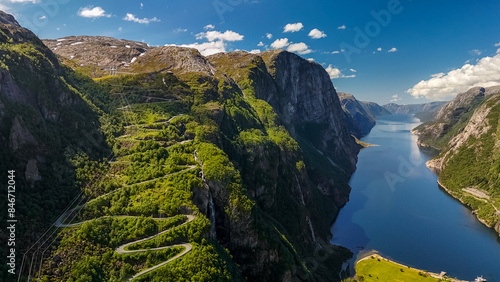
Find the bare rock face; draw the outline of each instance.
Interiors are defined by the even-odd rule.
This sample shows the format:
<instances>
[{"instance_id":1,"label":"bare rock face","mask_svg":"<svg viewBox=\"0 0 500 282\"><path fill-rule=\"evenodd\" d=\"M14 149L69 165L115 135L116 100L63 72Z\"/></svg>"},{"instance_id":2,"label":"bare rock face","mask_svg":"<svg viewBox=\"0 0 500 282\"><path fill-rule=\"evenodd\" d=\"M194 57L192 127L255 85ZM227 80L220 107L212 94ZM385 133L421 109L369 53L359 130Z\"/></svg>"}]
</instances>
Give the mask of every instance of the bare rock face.
<instances>
[{"instance_id":1,"label":"bare rock face","mask_svg":"<svg viewBox=\"0 0 500 282\"><path fill-rule=\"evenodd\" d=\"M17 27L21 27L20 26L16 19L11 15L4 12L0 10L0 23Z\"/></svg>"},{"instance_id":2,"label":"bare rock face","mask_svg":"<svg viewBox=\"0 0 500 282\"><path fill-rule=\"evenodd\" d=\"M28 129L23 126L19 117L14 117L13 124L10 131L9 141L10 147L14 152L23 147L24 146L37 146L37 142L35 138Z\"/></svg>"},{"instance_id":3,"label":"bare rock face","mask_svg":"<svg viewBox=\"0 0 500 282\"><path fill-rule=\"evenodd\" d=\"M327 73L320 64L306 60L292 53L276 50L263 52L262 56L268 67L268 71L274 79L278 94L274 100L268 93L262 93L269 102L277 111L291 133L295 136L297 127L307 127L309 123L321 124L326 127L320 132L321 144L319 149L333 160L347 159L347 166L341 164L348 174L354 171L357 160L358 148L346 125L346 120L336 91Z\"/></svg>"},{"instance_id":4,"label":"bare rock face","mask_svg":"<svg viewBox=\"0 0 500 282\"><path fill-rule=\"evenodd\" d=\"M37 160L35 159L30 159L27 164L26 166L25 175L27 181L31 183L32 187L34 186L34 182L41 180L42 180L42 178L40 174L38 169Z\"/></svg>"},{"instance_id":5,"label":"bare rock face","mask_svg":"<svg viewBox=\"0 0 500 282\"><path fill-rule=\"evenodd\" d=\"M54 53L68 59L76 61L81 66L96 66L108 69L112 67L123 68L127 68L138 58L143 55L148 50L153 48L146 43L100 36L71 36L57 39L47 39L43 41Z\"/></svg>"},{"instance_id":6,"label":"bare rock face","mask_svg":"<svg viewBox=\"0 0 500 282\"><path fill-rule=\"evenodd\" d=\"M485 92L486 92L485 88L479 87L474 87L464 93L459 94L452 100L443 106L438 112L435 118L435 120L451 122L456 119L469 108L469 106L475 100L480 100L485 97Z\"/></svg>"}]
</instances>

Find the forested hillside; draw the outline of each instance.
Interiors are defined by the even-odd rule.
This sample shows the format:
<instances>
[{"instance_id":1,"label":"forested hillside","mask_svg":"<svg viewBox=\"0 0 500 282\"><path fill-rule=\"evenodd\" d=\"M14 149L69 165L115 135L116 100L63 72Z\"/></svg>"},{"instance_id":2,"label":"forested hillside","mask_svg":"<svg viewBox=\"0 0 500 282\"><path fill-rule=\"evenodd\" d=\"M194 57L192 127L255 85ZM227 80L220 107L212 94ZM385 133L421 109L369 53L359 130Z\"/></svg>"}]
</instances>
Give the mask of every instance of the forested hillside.
<instances>
[{"instance_id":1,"label":"forested hillside","mask_svg":"<svg viewBox=\"0 0 500 282\"><path fill-rule=\"evenodd\" d=\"M413 131L419 135L419 144L426 146L432 146L441 150L439 156L429 161L426 165L439 175L440 184L450 194L472 209L479 219L485 224L500 232L500 180L499 144L500 96L499 87L481 88L477 87L461 94L441 108L435 120L421 125Z\"/></svg>"}]
</instances>

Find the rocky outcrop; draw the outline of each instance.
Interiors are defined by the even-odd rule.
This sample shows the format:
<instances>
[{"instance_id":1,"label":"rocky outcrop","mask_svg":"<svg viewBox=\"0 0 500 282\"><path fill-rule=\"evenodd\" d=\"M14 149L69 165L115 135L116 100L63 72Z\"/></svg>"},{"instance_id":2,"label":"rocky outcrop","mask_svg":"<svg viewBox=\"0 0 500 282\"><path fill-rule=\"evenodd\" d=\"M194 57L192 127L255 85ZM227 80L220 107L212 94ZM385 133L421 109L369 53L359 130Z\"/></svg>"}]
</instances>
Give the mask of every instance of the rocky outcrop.
<instances>
[{"instance_id":1,"label":"rocky outcrop","mask_svg":"<svg viewBox=\"0 0 500 282\"><path fill-rule=\"evenodd\" d=\"M12 126L10 130L9 141L9 145L12 151L15 152L22 148L26 146L30 146L37 147L38 143L32 133L24 126L21 123L22 117L16 116L12 122Z\"/></svg>"},{"instance_id":2,"label":"rocky outcrop","mask_svg":"<svg viewBox=\"0 0 500 282\"><path fill-rule=\"evenodd\" d=\"M4 12L0 10L0 23L7 25L15 26L16 27L20 27L20 26L16 19L11 15Z\"/></svg>"},{"instance_id":3,"label":"rocky outcrop","mask_svg":"<svg viewBox=\"0 0 500 282\"><path fill-rule=\"evenodd\" d=\"M39 171L37 161L36 159L31 159L27 162L26 166L25 175L26 180L31 184L31 187L34 187L35 182L38 181L42 180L42 178Z\"/></svg>"}]
</instances>

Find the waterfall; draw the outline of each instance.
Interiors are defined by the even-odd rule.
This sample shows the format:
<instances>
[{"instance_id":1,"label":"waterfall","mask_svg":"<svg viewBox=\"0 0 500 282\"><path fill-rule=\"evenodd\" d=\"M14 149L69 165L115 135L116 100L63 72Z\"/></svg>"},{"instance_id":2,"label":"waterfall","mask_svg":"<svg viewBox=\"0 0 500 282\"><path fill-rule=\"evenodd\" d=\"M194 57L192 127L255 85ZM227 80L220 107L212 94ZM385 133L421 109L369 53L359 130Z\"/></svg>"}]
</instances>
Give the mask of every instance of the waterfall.
<instances>
[{"instance_id":1,"label":"waterfall","mask_svg":"<svg viewBox=\"0 0 500 282\"><path fill-rule=\"evenodd\" d=\"M304 197L302 192L300 183L298 178L296 174L294 174L296 182L297 182L297 185L301 202L305 207L305 204Z\"/></svg>"},{"instance_id":2,"label":"waterfall","mask_svg":"<svg viewBox=\"0 0 500 282\"><path fill-rule=\"evenodd\" d=\"M216 227L215 210L215 206L213 201L212 192L210 186L209 186L204 174L203 170L201 168L201 175L203 186L208 190L209 200L207 212L207 216L209 216L209 218L211 225L211 235L213 239L216 239ZM195 149L194 153L194 157L196 162L202 167L202 165L200 161L197 156L197 152Z\"/></svg>"},{"instance_id":3,"label":"waterfall","mask_svg":"<svg viewBox=\"0 0 500 282\"><path fill-rule=\"evenodd\" d=\"M209 219L211 224L211 235L213 239L216 239L216 227L215 210L212 195L210 191L209 192L209 208L208 212L210 216L209 215Z\"/></svg>"},{"instance_id":4,"label":"waterfall","mask_svg":"<svg viewBox=\"0 0 500 282\"><path fill-rule=\"evenodd\" d=\"M306 220L308 223L311 233L313 241L316 242L315 232L314 231L311 220L310 219L307 215L306 218Z\"/></svg>"}]
</instances>

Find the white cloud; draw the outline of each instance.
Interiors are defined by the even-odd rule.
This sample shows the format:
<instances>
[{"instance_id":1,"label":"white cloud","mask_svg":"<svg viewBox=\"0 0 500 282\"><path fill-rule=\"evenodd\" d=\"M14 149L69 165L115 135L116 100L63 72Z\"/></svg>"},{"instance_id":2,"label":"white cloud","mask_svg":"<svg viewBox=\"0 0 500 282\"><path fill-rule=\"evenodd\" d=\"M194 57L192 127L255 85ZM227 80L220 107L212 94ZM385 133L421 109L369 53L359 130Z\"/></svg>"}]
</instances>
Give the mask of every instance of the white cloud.
<instances>
[{"instance_id":1,"label":"white cloud","mask_svg":"<svg viewBox=\"0 0 500 282\"><path fill-rule=\"evenodd\" d=\"M332 54L339 54L341 52L339 51L333 51Z\"/></svg>"},{"instance_id":2,"label":"white cloud","mask_svg":"<svg viewBox=\"0 0 500 282\"><path fill-rule=\"evenodd\" d=\"M315 28L316 29L311 30L309 34L307 35L310 37L314 39L318 39L322 38L327 37L327 36L324 32L319 30Z\"/></svg>"},{"instance_id":3,"label":"white cloud","mask_svg":"<svg viewBox=\"0 0 500 282\"><path fill-rule=\"evenodd\" d=\"M300 23L288 24L284 27L284 33L289 32L296 32L300 31L304 27L302 23L298 22Z\"/></svg>"},{"instance_id":4,"label":"white cloud","mask_svg":"<svg viewBox=\"0 0 500 282\"><path fill-rule=\"evenodd\" d=\"M267 33L266 36L268 39L272 39L273 35L269 33Z\"/></svg>"},{"instance_id":5,"label":"white cloud","mask_svg":"<svg viewBox=\"0 0 500 282\"><path fill-rule=\"evenodd\" d=\"M460 68L441 75L440 74L428 80L422 80L407 91L409 93L416 98L423 97L433 100L441 100L456 96L456 94L464 92L473 87L479 86L486 87L500 84L500 53L492 57L485 57L479 60L476 65L466 64Z\"/></svg>"},{"instance_id":6,"label":"white cloud","mask_svg":"<svg viewBox=\"0 0 500 282\"><path fill-rule=\"evenodd\" d=\"M340 77L341 75L341 71L337 68L331 66L333 65L329 65L325 70L326 70L330 77L330 79L335 79Z\"/></svg>"},{"instance_id":7,"label":"white cloud","mask_svg":"<svg viewBox=\"0 0 500 282\"><path fill-rule=\"evenodd\" d=\"M350 70L351 72L355 72L356 74L357 70L351 68Z\"/></svg>"},{"instance_id":8,"label":"white cloud","mask_svg":"<svg viewBox=\"0 0 500 282\"><path fill-rule=\"evenodd\" d=\"M482 51L481 51L477 49L474 49L468 52L472 55L476 55L478 56L482 54Z\"/></svg>"},{"instance_id":9,"label":"white cloud","mask_svg":"<svg viewBox=\"0 0 500 282\"><path fill-rule=\"evenodd\" d=\"M346 26L344 25L340 26L336 29L342 30L345 30L346 28Z\"/></svg>"},{"instance_id":10,"label":"white cloud","mask_svg":"<svg viewBox=\"0 0 500 282\"><path fill-rule=\"evenodd\" d=\"M79 9L78 14L79 16L83 17L88 18L111 17L111 14L106 14L104 9L103 9L100 7L94 7L91 6L87 7L83 7Z\"/></svg>"},{"instance_id":11,"label":"white cloud","mask_svg":"<svg viewBox=\"0 0 500 282\"><path fill-rule=\"evenodd\" d=\"M239 41L243 40L244 36L232 31L228 30L227 30L223 33L222 33L218 31L213 31L203 32L196 35L196 39L201 39L205 38L210 41L220 40L231 41Z\"/></svg>"},{"instance_id":12,"label":"white cloud","mask_svg":"<svg viewBox=\"0 0 500 282\"><path fill-rule=\"evenodd\" d=\"M314 58L308 58L307 60L310 62L314 62L315 61Z\"/></svg>"},{"instance_id":13,"label":"white cloud","mask_svg":"<svg viewBox=\"0 0 500 282\"><path fill-rule=\"evenodd\" d=\"M500 42L494 44L495 47L499 47L500 46Z\"/></svg>"},{"instance_id":14,"label":"white cloud","mask_svg":"<svg viewBox=\"0 0 500 282\"><path fill-rule=\"evenodd\" d=\"M290 44L288 40L288 38L281 38L283 39L278 39L274 41L271 45L271 47L276 49L283 48L289 45Z\"/></svg>"},{"instance_id":15,"label":"white cloud","mask_svg":"<svg viewBox=\"0 0 500 282\"><path fill-rule=\"evenodd\" d=\"M432 73L431 77L436 78L440 78L446 74L442 72L441 73L433 74Z\"/></svg>"},{"instance_id":16,"label":"white cloud","mask_svg":"<svg viewBox=\"0 0 500 282\"><path fill-rule=\"evenodd\" d=\"M128 21L130 21L142 24L148 24L151 22L160 22L161 20L155 17L153 18L145 18L141 19L130 13L127 13L123 20Z\"/></svg>"},{"instance_id":17,"label":"white cloud","mask_svg":"<svg viewBox=\"0 0 500 282\"><path fill-rule=\"evenodd\" d=\"M171 46L177 46L197 49L202 55L206 56L211 55L217 53L226 52L226 44L221 40L217 40L219 41L206 42L199 44L201 43L186 44L180 45L169 45Z\"/></svg>"},{"instance_id":18,"label":"white cloud","mask_svg":"<svg viewBox=\"0 0 500 282\"><path fill-rule=\"evenodd\" d=\"M377 51L381 52L383 50L381 49L383 48L379 47L378 46Z\"/></svg>"},{"instance_id":19,"label":"white cloud","mask_svg":"<svg viewBox=\"0 0 500 282\"><path fill-rule=\"evenodd\" d=\"M311 53L312 52L306 44L302 42L298 43L290 44L287 49L287 51L292 52L296 52L302 55Z\"/></svg>"},{"instance_id":20,"label":"white cloud","mask_svg":"<svg viewBox=\"0 0 500 282\"><path fill-rule=\"evenodd\" d=\"M175 33L186 32L188 31L188 29L182 28L178 27L180 28L175 29L174 31Z\"/></svg>"},{"instance_id":21,"label":"white cloud","mask_svg":"<svg viewBox=\"0 0 500 282\"><path fill-rule=\"evenodd\" d=\"M43 20L47 18L45 15L43 16L42 16L37 19L42 20Z\"/></svg>"},{"instance_id":22,"label":"white cloud","mask_svg":"<svg viewBox=\"0 0 500 282\"><path fill-rule=\"evenodd\" d=\"M203 28L206 30L212 30L216 27L214 25L210 24L207 25Z\"/></svg>"},{"instance_id":23,"label":"white cloud","mask_svg":"<svg viewBox=\"0 0 500 282\"><path fill-rule=\"evenodd\" d=\"M124 29L121 27L119 27L118 30L120 32Z\"/></svg>"},{"instance_id":24,"label":"white cloud","mask_svg":"<svg viewBox=\"0 0 500 282\"><path fill-rule=\"evenodd\" d=\"M261 40L257 46L261 47L265 45L264 44Z\"/></svg>"},{"instance_id":25,"label":"white cloud","mask_svg":"<svg viewBox=\"0 0 500 282\"><path fill-rule=\"evenodd\" d=\"M398 51L396 50L398 49L394 47L389 50L388 51L389 53L394 52Z\"/></svg>"},{"instance_id":26,"label":"white cloud","mask_svg":"<svg viewBox=\"0 0 500 282\"><path fill-rule=\"evenodd\" d=\"M330 79L345 78L353 78L357 75L349 75L347 76L343 74L342 73L338 68L334 67L331 65L330 65L326 68L325 69L328 74L329 74L330 78Z\"/></svg>"},{"instance_id":27,"label":"white cloud","mask_svg":"<svg viewBox=\"0 0 500 282\"><path fill-rule=\"evenodd\" d=\"M261 50L259 49L254 49L252 50L248 53L257 54L261 52Z\"/></svg>"},{"instance_id":28,"label":"white cloud","mask_svg":"<svg viewBox=\"0 0 500 282\"><path fill-rule=\"evenodd\" d=\"M401 100L401 99L398 94L394 94L396 95L393 95L391 100L389 101L392 103L396 102Z\"/></svg>"}]
</instances>

